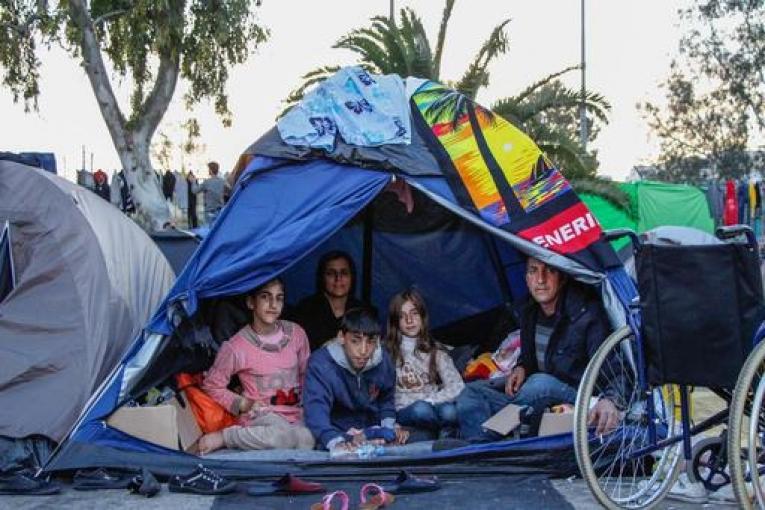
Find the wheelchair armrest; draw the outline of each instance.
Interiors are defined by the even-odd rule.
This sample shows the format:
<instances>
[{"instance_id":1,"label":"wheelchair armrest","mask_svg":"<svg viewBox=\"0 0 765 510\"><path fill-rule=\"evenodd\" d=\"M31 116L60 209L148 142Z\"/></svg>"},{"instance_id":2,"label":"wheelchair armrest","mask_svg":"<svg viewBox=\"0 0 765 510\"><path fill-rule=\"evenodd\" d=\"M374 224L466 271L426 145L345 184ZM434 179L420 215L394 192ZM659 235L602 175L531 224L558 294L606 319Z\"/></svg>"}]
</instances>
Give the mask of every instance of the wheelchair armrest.
<instances>
[{"instance_id":1,"label":"wheelchair armrest","mask_svg":"<svg viewBox=\"0 0 765 510\"><path fill-rule=\"evenodd\" d=\"M714 231L717 237L722 240L731 239L743 234L746 236L748 244L755 250L758 246L756 238L752 228L747 225L737 224L739 225L721 226Z\"/></svg>"}]
</instances>

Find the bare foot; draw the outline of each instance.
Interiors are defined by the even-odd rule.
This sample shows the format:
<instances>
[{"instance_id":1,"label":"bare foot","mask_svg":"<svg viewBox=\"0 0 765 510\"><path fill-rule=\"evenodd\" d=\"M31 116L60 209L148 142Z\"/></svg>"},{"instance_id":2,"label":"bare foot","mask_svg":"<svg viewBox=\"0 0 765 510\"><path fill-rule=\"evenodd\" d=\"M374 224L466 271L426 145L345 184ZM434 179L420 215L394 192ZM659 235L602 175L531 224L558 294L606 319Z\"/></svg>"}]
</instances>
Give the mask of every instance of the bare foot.
<instances>
[{"instance_id":1,"label":"bare foot","mask_svg":"<svg viewBox=\"0 0 765 510\"><path fill-rule=\"evenodd\" d=\"M225 447L222 432L213 432L204 435L200 438L198 444L199 448L199 452L202 456L212 452Z\"/></svg>"}]
</instances>

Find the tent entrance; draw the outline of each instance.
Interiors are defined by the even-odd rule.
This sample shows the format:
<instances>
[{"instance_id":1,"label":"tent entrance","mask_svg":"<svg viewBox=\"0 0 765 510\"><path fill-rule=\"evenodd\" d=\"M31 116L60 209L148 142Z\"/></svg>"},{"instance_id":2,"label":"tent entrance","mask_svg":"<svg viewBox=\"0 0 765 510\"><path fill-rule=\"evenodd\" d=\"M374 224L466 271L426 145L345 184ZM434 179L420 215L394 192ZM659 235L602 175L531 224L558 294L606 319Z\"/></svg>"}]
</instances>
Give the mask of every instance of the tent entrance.
<instances>
[{"instance_id":1,"label":"tent entrance","mask_svg":"<svg viewBox=\"0 0 765 510\"><path fill-rule=\"evenodd\" d=\"M285 281L287 301L283 315L284 319L294 319L292 311L298 302L316 292L318 259L328 251L341 250L350 254L357 268L356 297L376 307L382 325L386 323L388 302L394 294L414 285L424 297L428 306L431 329L438 340L450 346L464 346L456 357L458 369L463 368L474 352L492 351L515 324L512 314L512 303L525 297L526 291L523 278L524 258L510 245L471 224L435 202L417 189L399 186L386 188L331 236L310 251L281 275ZM205 371L212 362L218 346L251 320L244 293L202 300L195 315L184 320L173 332L171 341L163 342L140 379L131 384L124 401L141 399L151 387L172 382L174 373ZM406 189L405 195L395 190Z\"/></svg>"}]
</instances>

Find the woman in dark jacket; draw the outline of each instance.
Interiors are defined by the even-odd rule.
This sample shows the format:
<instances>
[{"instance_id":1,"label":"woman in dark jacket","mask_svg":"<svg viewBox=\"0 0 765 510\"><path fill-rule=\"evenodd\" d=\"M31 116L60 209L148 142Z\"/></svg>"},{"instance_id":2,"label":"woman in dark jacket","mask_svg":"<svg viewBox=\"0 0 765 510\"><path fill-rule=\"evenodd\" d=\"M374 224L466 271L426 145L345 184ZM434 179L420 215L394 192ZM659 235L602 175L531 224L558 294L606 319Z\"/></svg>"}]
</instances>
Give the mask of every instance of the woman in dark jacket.
<instances>
[{"instance_id":1,"label":"woman in dark jacket","mask_svg":"<svg viewBox=\"0 0 765 510\"><path fill-rule=\"evenodd\" d=\"M316 275L316 293L302 300L295 309L294 320L302 326L307 334L312 351L320 348L323 344L337 336L343 315L348 310L362 306L362 302L354 297L356 278L355 264L348 253L339 250L329 252L323 255L318 263Z\"/></svg>"}]
</instances>

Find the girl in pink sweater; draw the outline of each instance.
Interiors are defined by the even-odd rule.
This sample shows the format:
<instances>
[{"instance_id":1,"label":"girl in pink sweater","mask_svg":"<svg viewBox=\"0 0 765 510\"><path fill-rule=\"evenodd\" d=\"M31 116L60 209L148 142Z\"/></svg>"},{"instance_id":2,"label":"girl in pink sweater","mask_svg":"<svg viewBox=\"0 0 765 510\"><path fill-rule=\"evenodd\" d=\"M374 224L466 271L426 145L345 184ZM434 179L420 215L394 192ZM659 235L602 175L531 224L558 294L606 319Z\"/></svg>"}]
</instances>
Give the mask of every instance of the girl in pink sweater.
<instances>
[{"instance_id":1,"label":"girl in pink sweater","mask_svg":"<svg viewBox=\"0 0 765 510\"><path fill-rule=\"evenodd\" d=\"M396 366L396 388L395 403L398 424L429 430L432 436L449 437L456 433L457 415L454 401L465 386L451 358L444 348L431 337L428 326L428 314L424 299L415 289L409 289L394 296L390 301L386 345Z\"/></svg>"},{"instance_id":2,"label":"girl in pink sweater","mask_svg":"<svg viewBox=\"0 0 765 510\"><path fill-rule=\"evenodd\" d=\"M205 454L223 447L242 449L267 449L284 448L312 449L315 441L303 422L303 413L300 393L310 352L306 334L300 326L292 322L279 320L284 304L284 285L281 279L276 278L251 292L247 297L247 306L252 312L252 321L222 345L211 368L206 373L202 387L214 400L238 417L238 425L205 435L200 440L200 453ZM233 375L237 375L243 388L241 395L227 389Z\"/></svg>"}]
</instances>

